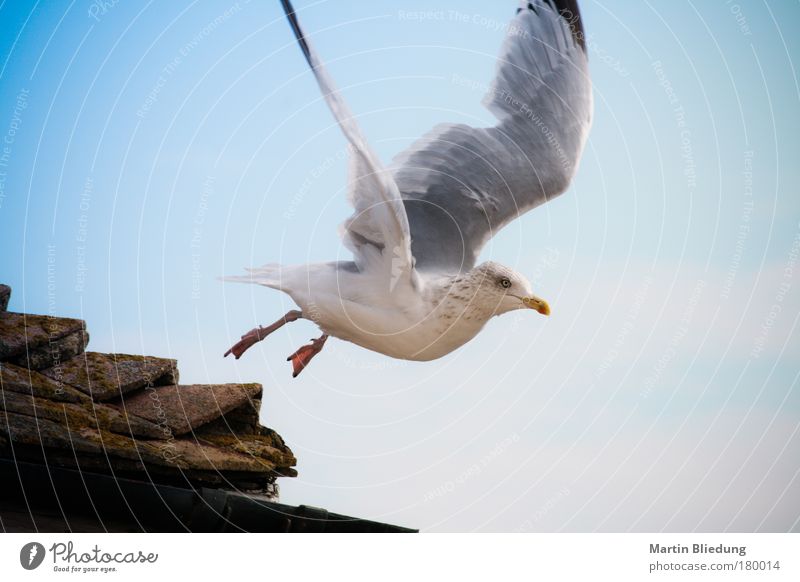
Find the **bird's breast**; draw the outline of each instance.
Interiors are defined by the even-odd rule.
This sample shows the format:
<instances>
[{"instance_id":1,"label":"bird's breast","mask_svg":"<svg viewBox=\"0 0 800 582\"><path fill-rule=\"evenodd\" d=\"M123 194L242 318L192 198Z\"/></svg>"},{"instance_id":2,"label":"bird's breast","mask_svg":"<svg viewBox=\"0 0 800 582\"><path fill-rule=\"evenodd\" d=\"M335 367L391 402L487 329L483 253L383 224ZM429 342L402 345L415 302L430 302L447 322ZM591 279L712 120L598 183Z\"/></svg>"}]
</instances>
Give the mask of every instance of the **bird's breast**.
<instances>
[{"instance_id":1,"label":"bird's breast","mask_svg":"<svg viewBox=\"0 0 800 582\"><path fill-rule=\"evenodd\" d=\"M332 335L377 352L396 358L418 361L429 361L446 355L472 339L485 326L485 319L453 311L404 306L378 308L338 301L334 310L317 311L320 316L317 322L323 330Z\"/></svg>"}]
</instances>

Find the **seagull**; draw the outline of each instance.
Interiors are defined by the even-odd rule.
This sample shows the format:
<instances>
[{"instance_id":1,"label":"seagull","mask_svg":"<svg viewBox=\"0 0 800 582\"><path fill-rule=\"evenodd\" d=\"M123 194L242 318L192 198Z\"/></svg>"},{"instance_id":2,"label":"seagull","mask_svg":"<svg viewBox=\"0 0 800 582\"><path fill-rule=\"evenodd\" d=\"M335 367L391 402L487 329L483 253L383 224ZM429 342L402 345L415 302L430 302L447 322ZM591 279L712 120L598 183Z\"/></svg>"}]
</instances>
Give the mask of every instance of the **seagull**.
<instances>
[{"instance_id":1,"label":"seagull","mask_svg":"<svg viewBox=\"0 0 800 582\"><path fill-rule=\"evenodd\" d=\"M289 356L295 378L323 348L330 335L394 358L426 362L447 355L475 337L492 317L520 309L530 309L549 316L549 303L533 294L531 283L517 271L490 260L476 265L480 251L493 234L524 213L564 192L575 173L591 123L592 99L583 26L576 0L541 0L521 3L507 29L493 81L482 103L497 119L492 127L473 127L459 123L440 123L396 157L388 168L383 165L364 137L357 122L303 30L290 0L282 0L283 10L327 104L349 144L348 198L354 209L340 229L344 245L353 253L353 260L299 265L268 264L224 279L261 285L287 293L298 306L272 324L253 328L225 353L239 359L247 349L289 322L303 318L314 322L324 333Z\"/></svg>"}]
</instances>

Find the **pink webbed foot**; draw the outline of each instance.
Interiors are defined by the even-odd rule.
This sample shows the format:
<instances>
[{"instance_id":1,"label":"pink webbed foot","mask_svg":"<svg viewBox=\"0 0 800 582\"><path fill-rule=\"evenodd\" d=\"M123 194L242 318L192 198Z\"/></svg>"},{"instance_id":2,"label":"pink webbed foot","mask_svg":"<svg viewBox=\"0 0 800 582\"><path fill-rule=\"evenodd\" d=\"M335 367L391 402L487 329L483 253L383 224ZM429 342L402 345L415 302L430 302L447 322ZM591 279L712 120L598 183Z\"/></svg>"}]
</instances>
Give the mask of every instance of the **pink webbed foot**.
<instances>
[{"instance_id":1,"label":"pink webbed foot","mask_svg":"<svg viewBox=\"0 0 800 582\"><path fill-rule=\"evenodd\" d=\"M265 336L263 333L263 328L259 327L253 329L242 336L240 340L224 353L224 358L233 353L236 359L239 359L244 352L258 342L262 340Z\"/></svg>"},{"instance_id":2,"label":"pink webbed foot","mask_svg":"<svg viewBox=\"0 0 800 582\"><path fill-rule=\"evenodd\" d=\"M304 368L310 363L311 359L321 351L327 339L327 334L323 334L320 338L312 339L310 344L301 347L286 360L292 362L293 370L293 377L297 377Z\"/></svg>"}]
</instances>

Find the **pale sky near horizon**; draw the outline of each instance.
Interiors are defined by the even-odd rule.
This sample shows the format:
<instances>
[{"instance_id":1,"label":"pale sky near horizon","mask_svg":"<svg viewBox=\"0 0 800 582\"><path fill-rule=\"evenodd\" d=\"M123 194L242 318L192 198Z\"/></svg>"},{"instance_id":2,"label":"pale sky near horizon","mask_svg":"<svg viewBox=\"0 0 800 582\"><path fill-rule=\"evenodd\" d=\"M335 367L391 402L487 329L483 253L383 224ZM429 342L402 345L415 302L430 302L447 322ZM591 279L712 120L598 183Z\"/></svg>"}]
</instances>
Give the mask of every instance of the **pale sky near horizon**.
<instances>
[{"instance_id":1,"label":"pale sky near horizon","mask_svg":"<svg viewBox=\"0 0 800 582\"><path fill-rule=\"evenodd\" d=\"M0 11L0 161L0 242L5 250L0 280L13 286L11 310L84 317L91 333L90 349L176 357L186 383L256 381L264 385L263 423L281 433L298 458L299 478L281 480L282 501L434 531L800 531L800 343L796 329L800 308L800 91L797 78L799 4L780 2L641 2L581 1L594 86L595 122L576 178L567 193L518 220L495 237L482 254L525 273L553 308L551 318L519 312L493 319L476 339L443 359L423 364L394 360L333 339L303 374L293 380L286 356L319 332L307 321L289 325L235 362L221 354L254 324L272 322L294 304L275 290L219 282L216 277L267 262L295 263L347 258L336 229L346 216L344 139L332 121L276 1L229 2L4 2ZM488 125L492 117L479 105L515 2L464 0L345 2L297 0L299 17L384 162L441 120Z\"/></svg>"}]
</instances>

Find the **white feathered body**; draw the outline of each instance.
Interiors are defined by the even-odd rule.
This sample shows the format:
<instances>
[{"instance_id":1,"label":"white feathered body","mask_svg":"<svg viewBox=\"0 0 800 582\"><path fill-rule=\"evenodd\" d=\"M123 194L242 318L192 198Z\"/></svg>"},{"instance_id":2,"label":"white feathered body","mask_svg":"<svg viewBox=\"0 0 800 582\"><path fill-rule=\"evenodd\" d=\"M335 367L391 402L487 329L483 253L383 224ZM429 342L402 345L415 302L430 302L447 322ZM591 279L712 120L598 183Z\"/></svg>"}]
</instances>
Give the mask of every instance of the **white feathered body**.
<instances>
[{"instance_id":1,"label":"white feathered body","mask_svg":"<svg viewBox=\"0 0 800 582\"><path fill-rule=\"evenodd\" d=\"M460 277L420 277L413 290L406 281L390 290L391 280L351 268L343 268L341 263L320 263L294 266L271 265L251 270L249 276L229 279L254 283L286 292L302 310L303 317L314 322L327 334L394 358L419 361L429 361L446 355L475 337L494 314L494 310L484 308Z\"/></svg>"}]
</instances>

